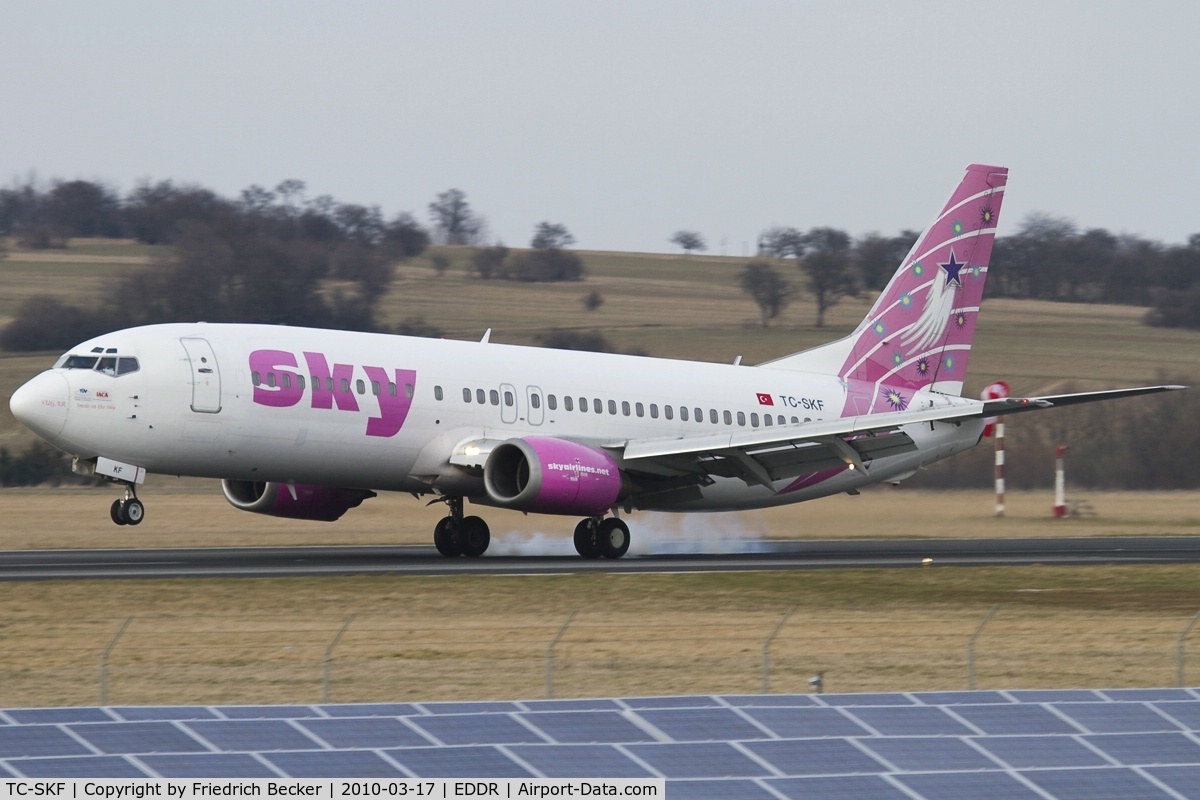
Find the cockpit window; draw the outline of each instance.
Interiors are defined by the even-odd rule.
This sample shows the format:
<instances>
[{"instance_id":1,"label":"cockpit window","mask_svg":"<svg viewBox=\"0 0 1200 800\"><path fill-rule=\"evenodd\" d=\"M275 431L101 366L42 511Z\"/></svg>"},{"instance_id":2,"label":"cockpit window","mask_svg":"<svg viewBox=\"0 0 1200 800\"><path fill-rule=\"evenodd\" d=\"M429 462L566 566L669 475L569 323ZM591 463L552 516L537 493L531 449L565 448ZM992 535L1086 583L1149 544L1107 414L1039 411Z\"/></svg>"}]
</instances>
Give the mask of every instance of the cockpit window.
<instances>
[{"instance_id":1,"label":"cockpit window","mask_svg":"<svg viewBox=\"0 0 1200 800\"><path fill-rule=\"evenodd\" d=\"M66 354L55 364L56 368L95 370L111 376L119 376L138 371L140 367L138 359L133 357L120 357L109 355L100 356L94 355L78 355Z\"/></svg>"},{"instance_id":2,"label":"cockpit window","mask_svg":"<svg viewBox=\"0 0 1200 800\"><path fill-rule=\"evenodd\" d=\"M96 365L98 358L93 355L84 356L76 355L68 356L63 366L68 369L93 369Z\"/></svg>"}]
</instances>

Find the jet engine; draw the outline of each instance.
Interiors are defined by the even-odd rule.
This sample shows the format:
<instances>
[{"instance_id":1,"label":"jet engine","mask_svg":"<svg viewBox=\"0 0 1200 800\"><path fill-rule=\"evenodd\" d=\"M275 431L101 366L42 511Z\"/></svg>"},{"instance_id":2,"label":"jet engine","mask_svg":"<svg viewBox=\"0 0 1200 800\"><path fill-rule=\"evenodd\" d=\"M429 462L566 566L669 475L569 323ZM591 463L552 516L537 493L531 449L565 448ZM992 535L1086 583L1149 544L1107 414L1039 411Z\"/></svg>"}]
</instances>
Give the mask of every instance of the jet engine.
<instances>
[{"instance_id":1,"label":"jet engine","mask_svg":"<svg viewBox=\"0 0 1200 800\"><path fill-rule=\"evenodd\" d=\"M375 496L373 491L314 485L248 481L227 479L222 481L222 488L227 501L237 509L278 517L324 521L336 521L348 510L357 507L366 499Z\"/></svg>"},{"instance_id":2,"label":"jet engine","mask_svg":"<svg viewBox=\"0 0 1200 800\"><path fill-rule=\"evenodd\" d=\"M527 512L592 516L602 515L614 504L622 493L623 477L614 459L605 450L551 437L528 437L509 440L492 449L484 468L484 483L490 501L500 506Z\"/></svg>"}]
</instances>

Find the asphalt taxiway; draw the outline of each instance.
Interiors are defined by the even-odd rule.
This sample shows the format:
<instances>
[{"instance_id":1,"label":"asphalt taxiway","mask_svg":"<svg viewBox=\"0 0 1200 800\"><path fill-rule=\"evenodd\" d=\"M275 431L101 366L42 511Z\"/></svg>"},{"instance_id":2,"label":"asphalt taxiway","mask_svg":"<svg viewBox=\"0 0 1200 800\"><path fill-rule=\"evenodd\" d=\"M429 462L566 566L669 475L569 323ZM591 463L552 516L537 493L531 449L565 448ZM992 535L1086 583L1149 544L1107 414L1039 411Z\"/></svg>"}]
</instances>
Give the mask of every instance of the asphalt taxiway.
<instances>
[{"instance_id":1,"label":"asphalt taxiway","mask_svg":"<svg viewBox=\"0 0 1200 800\"><path fill-rule=\"evenodd\" d=\"M358 546L49 550L0 551L0 581L86 579L264 577L381 574L414 575L530 575L598 572L641 573L759 571L843 568L922 568L1021 565L1179 564L1200 562L1200 536L1055 537L1051 538L776 540L743 543L745 552L712 554L675 552L626 557L618 560L584 559L574 555L485 556L475 559L441 557L432 546Z\"/></svg>"}]
</instances>

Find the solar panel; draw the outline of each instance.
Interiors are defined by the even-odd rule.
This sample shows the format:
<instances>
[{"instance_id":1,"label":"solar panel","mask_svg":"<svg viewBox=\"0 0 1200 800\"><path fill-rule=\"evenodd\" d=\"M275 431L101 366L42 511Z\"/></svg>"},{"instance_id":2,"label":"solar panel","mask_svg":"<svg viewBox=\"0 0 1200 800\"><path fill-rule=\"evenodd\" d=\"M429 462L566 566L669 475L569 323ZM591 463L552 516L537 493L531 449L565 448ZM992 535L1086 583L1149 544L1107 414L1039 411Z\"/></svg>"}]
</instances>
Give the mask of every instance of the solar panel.
<instances>
[{"instance_id":1,"label":"solar panel","mask_svg":"<svg viewBox=\"0 0 1200 800\"><path fill-rule=\"evenodd\" d=\"M145 773L121 756L93 756L88 757L40 758L9 763L17 768L25 778L146 778Z\"/></svg>"},{"instance_id":2,"label":"solar panel","mask_svg":"<svg viewBox=\"0 0 1200 800\"><path fill-rule=\"evenodd\" d=\"M803 708L748 708L746 714L781 738L804 738L861 736L870 735L870 731L836 709L830 708L823 708L801 707Z\"/></svg>"},{"instance_id":3,"label":"solar panel","mask_svg":"<svg viewBox=\"0 0 1200 800\"><path fill-rule=\"evenodd\" d=\"M141 722L82 724L68 726L70 731L93 746L97 750L104 753L115 753L204 752L210 749L168 721L154 722Z\"/></svg>"},{"instance_id":4,"label":"solar panel","mask_svg":"<svg viewBox=\"0 0 1200 800\"><path fill-rule=\"evenodd\" d=\"M297 723L333 748L343 749L352 748L375 749L381 748L430 746L433 742L397 718L383 717L307 719Z\"/></svg>"},{"instance_id":5,"label":"solar panel","mask_svg":"<svg viewBox=\"0 0 1200 800\"><path fill-rule=\"evenodd\" d=\"M536 713L520 715L526 722L544 733L553 741L563 743L627 743L656 741L653 736L618 713L611 711L582 711L576 712Z\"/></svg>"},{"instance_id":6,"label":"solar panel","mask_svg":"<svg viewBox=\"0 0 1200 800\"><path fill-rule=\"evenodd\" d=\"M263 756L288 776L306 778L335 778L351 776L358 778L378 777L397 778L407 774L373 752L358 750L276 753Z\"/></svg>"},{"instance_id":7,"label":"solar panel","mask_svg":"<svg viewBox=\"0 0 1200 800\"><path fill-rule=\"evenodd\" d=\"M544 776L550 778L567 778L587 775L599 778L636 778L653 777L652 773L612 746L599 744L582 744L551 746L529 745L512 746L509 750Z\"/></svg>"},{"instance_id":8,"label":"solar panel","mask_svg":"<svg viewBox=\"0 0 1200 800\"><path fill-rule=\"evenodd\" d=\"M848 709L849 714L870 728L885 736L924 735L967 735L975 732L947 714L939 707L869 707Z\"/></svg>"},{"instance_id":9,"label":"solar panel","mask_svg":"<svg viewBox=\"0 0 1200 800\"><path fill-rule=\"evenodd\" d=\"M253 756L248 754L208 753L199 754L168 754L139 756L139 760L163 778L268 778L279 777L279 773L271 769Z\"/></svg>"},{"instance_id":10,"label":"solar panel","mask_svg":"<svg viewBox=\"0 0 1200 800\"><path fill-rule=\"evenodd\" d=\"M1170 795L1130 769L1113 767L1088 770L1054 770L1025 772L1022 776L1059 800L1097 800L1101 798L1112 798L1122 800L1166 800Z\"/></svg>"},{"instance_id":11,"label":"solar panel","mask_svg":"<svg viewBox=\"0 0 1200 800\"><path fill-rule=\"evenodd\" d=\"M388 756L408 769L418 777L455 778L477 778L481 777L512 778L534 777L528 770L522 767L495 748L488 746L472 747L450 747L384 751Z\"/></svg>"},{"instance_id":12,"label":"solar panel","mask_svg":"<svg viewBox=\"0 0 1200 800\"><path fill-rule=\"evenodd\" d=\"M0 727L0 758L32 757L41 756L62 756L92 754L91 750L57 727L48 725Z\"/></svg>"},{"instance_id":13,"label":"solar panel","mask_svg":"<svg viewBox=\"0 0 1200 800\"><path fill-rule=\"evenodd\" d=\"M699 743L695 744L662 744L628 745L624 749L643 761L666 778L702 778L753 777L771 775L767 769L729 744L725 743Z\"/></svg>"},{"instance_id":14,"label":"solar panel","mask_svg":"<svg viewBox=\"0 0 1200 800\"><path fill-rule=\"evenodd\" d=\"M1041 734L1071 734L1080 732L1078 728L1060 718L1044 707L1033 705L1014 704L1006 706L1002 705L958 706L954 707L954 712L988 735L1024 734L1036 733Z\"/></svg>"},{"instance_id":15,"label":"solar panel","mask_svg":"<svg viewBox=\"0 0 1200 800\"><path fill-rule=\"evenodd\" d=\"M1017 800L1045 800L1042 796L1014 776L1001 772L933 773L895 776L897 781L917 792L926 800ZM1098 800L1095 795L1089 800Z\"/></svg>"},{"instance_id":16,"label":"solar panel","mask_svg":"<svg viewBox=\"0 0 1200 800\"><path fill-rule=\"evenodd\" d=\"M787 797L843 800L968 798L1119 798L1200 796L1200 696L1192 689L1028 692L928 692L916 694L812 695L749 695L466 703L373 703L346 705L128 707L67 709L23 709L0 713L0 777L211 777L328 776L460 778L501 777L667 777L669 797Z\"/></svg>"},{"instance_id":17,"label":"solar panel","mask_svg":"<svg viewBox=\"0 0 1200 800\"><path fill-rule=\"evenodd\" d=\"M927 771L994 770L998 768L998 764L960 739L951 737L896 737L892 738L876 738L860 740L860 744L875 753L887 762L902 771Z\"/></svg>"},{"instance_id":18,"label":"solar panel","mask_svg":"<svg viewBox=\"0 0 1200 800\"><path fill-rule=\"evenodd\" d=\"M438 741L447 745L536 743L546 741L540 736L507 714L461 714L438 716L427 716L410 718L412 723L428 733Z\"/></svg>"},{"instance_id":19,"label":"solar panel","mask_svg":"<svg viewBox=\"0 0 1200 800\"><path fill-rule=\"evenodd\" d=\"M754 742L747 743L743 746L777 769L782 775L821 775L879 773L887 771L887 767L847 740L841 739L804 739Z\"/></svg>"},{"instance_id":20,"label":"solar panel","mask_svg":"<svg viewBox=\"0 0 1200 800\"><path fill-rule=\"evenodd\" d=\"M1044 736L1019 736L985 737L974 740L977 744L1013 768L1086 767L1105 766L1111 763L1072 736L1048 735Z\"/></svg>"},{"instance_id":21,"label":"solar panel","mask_svg":"<svg viewBox=\"0 0 1200 800\"><path fill-rule=\"evenodd\" d=\"M1148 766L1152 765L1191 764L1200 763L1200 745L1182 733L1153 733L1149 734L1109 734L1084 737L1085 741L1109 755L1121 764Z\"/></svg>"},{"instance_id":22,"label":"solar panel","mask_svg":"<svg viewBox=\"0 0 1200 800\"><path fill-rule=\"evenodd\" d=\"M180 723L221 751L238 752L311 749L319 749L320 745L287 722L280 720L233 720L227 721L200 721Z\"/></svg>"},{"instance_id":23,"label":"solar panel","mask_svg":"<svg viewBox=\"0 0 1200 800\"><path fill-rule=\"evenodd\" d=\"M770 738L770 735L730 709L717 707L694 709L652 709L640 711L639 716L677 742L695 742L704 741L758 739Z\"/></svg>"},{"instance_id":24,"label":"solar panel","mask_svg":"<svg viewBox=\"0 0 1200 800\"><path fill-rule=\"evenodd\" d=\"M1152 709L1142 704L1105 702L1101 703L1066 704L1055 706L1059 712L1069 717L1091 732L1098 733L1179 731L1180 726L1157 713Z\"/></svg>"}]
</instances>

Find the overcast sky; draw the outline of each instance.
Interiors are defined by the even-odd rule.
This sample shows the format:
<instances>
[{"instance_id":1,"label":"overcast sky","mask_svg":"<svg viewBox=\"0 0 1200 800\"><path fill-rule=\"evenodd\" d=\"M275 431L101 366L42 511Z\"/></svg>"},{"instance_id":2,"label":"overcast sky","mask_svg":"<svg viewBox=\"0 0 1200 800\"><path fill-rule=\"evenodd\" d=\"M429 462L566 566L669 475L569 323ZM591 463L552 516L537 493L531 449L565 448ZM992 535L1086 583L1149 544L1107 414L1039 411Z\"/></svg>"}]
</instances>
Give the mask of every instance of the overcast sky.
<instances>
[{"instance_id":1,"label":"overcast sky","mask_svg":"<svg viewBox=\"0 0 1200 800\"><path fill-rule=\"evenodd\" d=\"M1069 217L1077 223L1179 244L1200 229L1194 213L1200 176L1200 4L1192 0L1133 2L700 2L696 0L380 2L0 0L0 183L26 177L102 180L124 193L143 178L195 182L232 197L252 183L272 187L288 177L306 181L309 193L427 217L426 206L442 189L461 188L497 240L525 246L539 220L565 223L583 249L670 251L669 236L682 227L701 231L713 252L740 255L768 225L833 226L857 234L924 227L971 161L1004 165L1012 170L1000 232L1011 231L1033 210Z\"/></svg>"}]
</instances>

